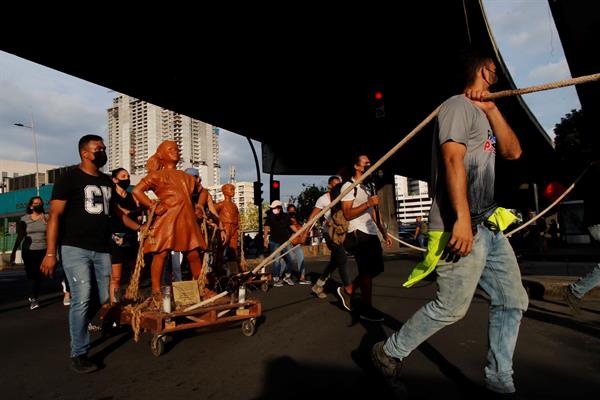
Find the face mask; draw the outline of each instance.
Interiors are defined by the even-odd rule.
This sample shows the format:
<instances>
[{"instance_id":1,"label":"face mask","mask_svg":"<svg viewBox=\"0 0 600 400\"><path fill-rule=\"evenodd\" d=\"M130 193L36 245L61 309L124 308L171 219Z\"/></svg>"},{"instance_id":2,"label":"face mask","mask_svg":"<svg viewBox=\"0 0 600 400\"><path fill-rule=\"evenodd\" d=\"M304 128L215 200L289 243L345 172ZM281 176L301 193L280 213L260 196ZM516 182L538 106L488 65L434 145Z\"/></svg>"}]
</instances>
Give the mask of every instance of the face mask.
<instances>
[{"instance_id":1,"label":"face mask","mask_svg":"<svg viewBox=\"0 0 600 400\"><path fill-rule=\"evenodd\" d=\"M33 211L37 213L43 213L44 211L44 207L41 205L37 205L32 207Z\"/></svg>"},{"instance_id":2,"label":"face mask","mask_svg":"<svg viewBox=\"0 0 600 400\"><path fill-rule=\"evenodd\" d=\"M288 212L289 216L294 217L296 214L296 212Z\"/></svg>"},{"instance_id":3,"label":"face mask","mask_svg":"<svg viewBox=\"0 0 600 400\"><path fill-rule=\"evenodd\" d=\"M275 209L272 209L272 213L275 215L279 214L281 211L281 210L277 208L273 208Z\"/></svg>"},{"instance_id":4,"label":"face mask","mask_svg":"<svg viewBox=\"0 0 600 400\"><path fill-rule=\"evenodd\" d=\"M93 153L94 155L94 160L92 160L92 163L99 168L102 168L107 162L107 156L105 151L97 151Z\"/></svg>"},{"instance_id":5,"label":"face mask","mask_svg":"<svg viewBox=\"0 0 600 400\"><path fill-rule=\"evenodd\" d=\"M119 180L118 185L120 187L125 190L130 186L130 179L125 179L123 180Z\"/></svg>"}]
</instances>

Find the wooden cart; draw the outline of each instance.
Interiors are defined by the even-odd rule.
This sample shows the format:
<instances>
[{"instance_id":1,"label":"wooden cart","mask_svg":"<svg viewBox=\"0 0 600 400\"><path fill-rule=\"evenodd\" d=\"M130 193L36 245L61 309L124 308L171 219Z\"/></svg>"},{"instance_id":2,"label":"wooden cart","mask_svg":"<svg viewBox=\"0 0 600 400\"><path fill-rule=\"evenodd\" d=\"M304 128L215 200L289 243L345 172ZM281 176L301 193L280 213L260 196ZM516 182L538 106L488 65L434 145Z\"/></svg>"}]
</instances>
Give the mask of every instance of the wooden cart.
<instances>
[{"instance_id":1,"label":"wooden cart","mask_svg":"<svg viewBox=\"0 0 600 400\"><path fill-rule=\"evenodd\" d=\"M257 318L262 315L262 309L260 301L251 299L241 303L233 303L228 295L208 305L188 311L177 311L169 313L154 310L142 312L140 325L143 332L150 332L153 336L150 344L151 352L156 356L163 354L167 335L174 332L185 330L232 323L241 321L242 333L246 336L252 336L256 331ZM132 314L120 306L107 304L100 310L100 319L116 322L122 325L131 325Z\"/></svg>"}]
</instances>

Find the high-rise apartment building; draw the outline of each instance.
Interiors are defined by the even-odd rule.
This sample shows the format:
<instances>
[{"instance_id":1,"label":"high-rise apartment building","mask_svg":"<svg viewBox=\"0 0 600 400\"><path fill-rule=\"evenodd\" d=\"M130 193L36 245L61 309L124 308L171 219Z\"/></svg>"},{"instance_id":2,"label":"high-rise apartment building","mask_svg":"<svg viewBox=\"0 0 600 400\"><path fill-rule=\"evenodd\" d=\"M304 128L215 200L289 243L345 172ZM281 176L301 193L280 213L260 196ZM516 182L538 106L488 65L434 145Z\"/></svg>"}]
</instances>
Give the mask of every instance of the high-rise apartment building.
<instances>
[{"instance_id":1,"label":"high-rise apartment building","mask_svg":"<svg viewBox=\"0 0 600 400\"><path fill-rule=\"evenodd\" d=\"M108 166L110 170L120 167L127 168L132 175L146 175L146 163L149 157L153 155L160 144L165 140L173 140L178 144L181 152L181 158L178 168L183 169L190 167L197 168L200 172L204 186L220 185L219 145L218 140L219 132L218 128L211 125L129 96L121 95L113 99L113 106L107 110L108 124Z\"/></svg>"},{"instance_id":2,"label":"high-rise apartment building","mask_svg":"<svg viewBox=\"0 0 600 400\"><path fill-rule=\"evenodd\" d=\"M239 210L245 210L249 205L254 204L254 187L253 182L231 182L236 188L234 196L232 200L237 205ZM223 201L224 197L221 189L221 185L217 186L211 186L206 188L212 196L215 202Z\"/></svg>"},{"instance_id":3,"label":"high-rise apartment building","mask_svg":"<svg viewBox=\"0 0 600 400\"><path fill-rule=\"evenodd\" d=\"M417 216L421 216L427 221L432 202L428 192L428 183L414 179L396 175L395 178L395 186L397 210L397 220L403 224L410 224L414 223Z\"/></svg>"}]
</instances>

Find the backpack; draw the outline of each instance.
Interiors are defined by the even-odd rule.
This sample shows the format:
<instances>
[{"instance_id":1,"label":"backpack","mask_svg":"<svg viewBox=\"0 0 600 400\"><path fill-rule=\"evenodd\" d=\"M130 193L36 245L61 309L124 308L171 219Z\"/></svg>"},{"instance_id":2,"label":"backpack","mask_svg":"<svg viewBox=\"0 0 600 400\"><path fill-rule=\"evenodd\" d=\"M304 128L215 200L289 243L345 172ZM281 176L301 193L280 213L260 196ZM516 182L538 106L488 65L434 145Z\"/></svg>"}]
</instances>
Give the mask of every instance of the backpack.
<instances>
[{"instance_id":1,"label":"backpack","mask_svg":"<svg viewBox=\"0 0 600 400\"><path fill-rule=\"evenodd\" d=\"M341 208L341 201L331 208L331 217L329 230L328 232L332 242L338 245L343 245L348 231L349 221L345 217ZM332 188L330 194L330 199L332 200L336 198L340 195L343 184L343 181ZM354 189L354 198L357 195L358 185Z\"/></svg>"}]
</instances>

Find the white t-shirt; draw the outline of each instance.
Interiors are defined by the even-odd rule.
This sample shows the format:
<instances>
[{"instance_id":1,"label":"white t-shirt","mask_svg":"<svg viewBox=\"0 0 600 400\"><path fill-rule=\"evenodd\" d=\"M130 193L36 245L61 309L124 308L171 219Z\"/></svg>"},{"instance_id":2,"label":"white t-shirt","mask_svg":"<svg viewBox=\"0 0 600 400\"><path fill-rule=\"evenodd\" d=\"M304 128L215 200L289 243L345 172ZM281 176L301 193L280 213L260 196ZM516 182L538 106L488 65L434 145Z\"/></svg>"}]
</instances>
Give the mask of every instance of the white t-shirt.
<instances>
[{"instance_id":1,"label":"white t-shirt","mask_svg":"<svg viewBox=\"0 0 600 400\"><path fill-rule=\"evenodd\" d=\"M318 198L316 202L314 207L322 210L323 209L328 206L331 202L331 197L329 191ZM322 228L322 233L324 234L328 233L331 217L331 211L329 210L324 214L325 222Z\"/></svg>"},{"instance_id":2,"label":"white t-shirt","mask_svg":"<svg viewBox=\"0 0 600 400\"><path fill-rule=\"evenodd\" d=\"M349 221L348 233L357 230L359 230L367 234L377 235L377 227L372 217L372 208L370 207L357 217ZM356 197L354 195L354 190L350 191L347 195L342 198L342 201L353 201L353 209L367 202L369 197L364 186L362 184L357 186ZM347 181L342 187L342 192L348 188L352 183Z\"/></svg>"},{"instance_id":3,"label":"white t-shirt","mask_svg":"<svg viewBox=\"0 0 600 400\"><path fill-rule=\"evenodd\" d=\"M322 210L323 209L328 206L331 202L330 193L328 192L320 196L316 202L314 207ZM324 215L325 218L327 222L329 222L331 218L331 212L329 209Z\"/></svg>"}]
</instances>

